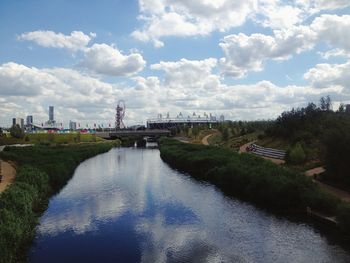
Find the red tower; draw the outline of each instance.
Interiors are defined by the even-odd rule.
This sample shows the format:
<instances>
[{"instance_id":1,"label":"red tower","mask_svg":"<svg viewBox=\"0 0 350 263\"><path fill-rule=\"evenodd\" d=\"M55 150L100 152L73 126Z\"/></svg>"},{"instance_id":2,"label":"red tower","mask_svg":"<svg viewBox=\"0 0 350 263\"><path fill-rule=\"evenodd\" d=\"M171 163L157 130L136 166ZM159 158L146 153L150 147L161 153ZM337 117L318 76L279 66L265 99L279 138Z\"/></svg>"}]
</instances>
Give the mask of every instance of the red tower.
<instances>
[{"instance_id":1,"label":"red tower","mask_svg":"<svg viewBox=\"0 0 350 263\"><path fill-rule=\"evenodd\" d=\"M125 128L123 121L125 114L125 104L123 100L119 100L116 108L115 125L116 130L119 129Z\"/></svg>"}]
</instances>

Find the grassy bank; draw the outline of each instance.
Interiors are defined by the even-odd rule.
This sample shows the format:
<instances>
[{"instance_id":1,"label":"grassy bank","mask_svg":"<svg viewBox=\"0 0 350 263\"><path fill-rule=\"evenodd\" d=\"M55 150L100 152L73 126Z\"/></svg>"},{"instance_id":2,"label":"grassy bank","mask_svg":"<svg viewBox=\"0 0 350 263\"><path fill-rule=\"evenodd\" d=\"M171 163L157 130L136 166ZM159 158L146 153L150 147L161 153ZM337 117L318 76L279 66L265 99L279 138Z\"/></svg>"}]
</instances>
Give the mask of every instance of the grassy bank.
<instances>
[{"instance_id":1,"label":"grassy bank","mask_svg":"<svg viewBox=\"0 0 350 263\"><path fill-rule=\"evenodd\" d=\"M162 139L160 149L162 159L175 168L187 172L198 179L208 181L216 185L226 194L237 196L276 211L287 213L305 213L306 206L329 215L337 215L337 218L344 233L350 234L350 206L343 204L337 199L329 194L324 192L310 179L301 174L282 167L277 166L270 162L249 154L239 154L224 148L199 145L184 144L170 139Z\"/></svg>"},{"instance_id":2,"label":"grassy bank","mask_svg":"<svg viewBox=\"0 0 350 263\"><path fill-rule=\"evenodd\" d=\"M13 147L4 149L6 150L0 153L1 159L10 160L16 162L18 167L16 177L14 183L3 192L0 197L0 262L4 262L8 263L25 261L26 252L32 241L34 234L35 227L39 217L46 207L50 196L61 189L71 177L78 164L85 160L98 154L106 152L116 145L115 141L106 143L84 144L64 146L46 147L48 146L39 146L19 148Z\"/></svg>"},{"instance_id":3,"label":"grassy bank","mask_svg":"<svg viewBox=\"0 0 350 263\"><path fill-rule=\"evenodd\" d=\"M0 137L0 145L23 144L27 143L32 144L72 144L76 143L95 142L103 141L105 140L99 137L94 134L83 134L76 132L78 133L61 133L63 134L55 133L31 133L27 134L22 138L14 138L9 135Z\"/></svg>"}]
</instances>

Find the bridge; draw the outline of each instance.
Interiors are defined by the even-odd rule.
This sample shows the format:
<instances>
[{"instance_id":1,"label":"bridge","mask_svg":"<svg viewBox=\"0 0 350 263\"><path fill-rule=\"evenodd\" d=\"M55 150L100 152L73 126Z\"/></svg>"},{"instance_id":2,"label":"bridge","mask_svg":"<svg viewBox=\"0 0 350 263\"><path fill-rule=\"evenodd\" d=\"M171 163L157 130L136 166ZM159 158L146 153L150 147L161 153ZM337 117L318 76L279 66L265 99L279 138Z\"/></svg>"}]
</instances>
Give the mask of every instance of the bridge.
<instances>
[{"instance_id":1,"label":"bridge","mask_svg":"<svg viewBox=\"0 0 350 263\"><path fill-rule=\"evenodd\" d=\"M151 129L168 129L179 126L186 126L191 127L199 125L206 125L210 127L211 127L212 124L216 124L220 122L214 118L208 118L210 117L203 118L197 117L199 118L193 118L189 117L187 118L165 118L151 119L147 120L147 127Z\"/></svg>"},{"instance_id":2,"label":"bridge","mask_svg":"<svg viewBox=\"0 0 350 263\"><path fill-rule=\"evenodd\" d=\"M166 129L146 129L144 130L121 130L106 132L96 132L96 136L106 139L110 139L126 137L153 137L168 136L170 135L170 131Z\"/></svg>"}]
</instances>

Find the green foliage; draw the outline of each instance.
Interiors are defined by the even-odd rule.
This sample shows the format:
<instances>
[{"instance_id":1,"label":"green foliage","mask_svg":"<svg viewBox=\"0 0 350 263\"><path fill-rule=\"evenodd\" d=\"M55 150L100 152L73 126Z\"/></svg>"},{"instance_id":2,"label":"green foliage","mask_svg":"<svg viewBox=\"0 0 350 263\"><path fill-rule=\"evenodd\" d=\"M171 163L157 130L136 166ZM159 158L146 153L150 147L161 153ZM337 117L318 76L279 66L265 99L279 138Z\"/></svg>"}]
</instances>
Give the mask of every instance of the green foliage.
<instances>
[{"instance_id":1,"label":"green foliage","mask_svg":"<svg viewBox=\"0 0 350 263\"><path fill-rule=\"evenodd\" d=\"M94 134L81 134L79 132L75 133L60 134L56 133L40 133L28 134L30 144L31 143L48 145L46 144L68 144L84 142L97 142L104 141L103 139L98 137Z\"/></svg>"},{"instance_id":2,"label":"green foliage","mask_svg":"<svg viewBox=\"0 0 350 263\"><path fill-rule=\"evenodd\" d=\"M325 161L326 159L326 166L329 180L334 182L337 184L342 185L349 189L350 189L350 139L350 121L346 122L348 123L342 122L342 127L336 127L328 132L325 136L324 142L326 150Z\"/></svg>"},{"instance_id":3,"label":"green foliage","mask_svg":"<svg viewBox=\"0 0 350 263\"><path fill-rule=\"evenodd\" d=\"M71 177L77 165L84 160L93 156L108 151L116 144L108 142L109 143L100 143L50 147L39 146L18 148L9 146L7 151L1 152L1 158L15 161L19 166L14 183L3 192L0 197L0 262L8 263L25 261L26 250L30 245L40 212L45 208L50 196L61 188Z\"/></svg>"},{"instance_id":4,"label":"green foliage","mask_svg":"<svg viewBox=\"0 0 350 263\"><path fill-rule=\"evenodd\" d=\"M329 96L325 97L322 97L320 100L320 109L326 111L327 111L331 110L332 104L331 100Z\"/></svg>"},{"instance_id":5,"label":"green foliage","mask_svg":"<svg viewBox=\"0 0 350 263\"><path fill-rule=\"evenodd\" d=\"M196 139L198 135L199 135L200 129L198 126L194 126L192 129L192 134Z\"/></svg>"},{"instance_id":6,"label":"green foliage","mask_svg":"<svg viewBox=\"0 0 350 263\"><path fill-rule=\"evenodd\" d=\"M222 139L225 141L227 141L229 137L229 131L227 127L226 126L223 130L222 135Z\"/></svg>"},{"instance_id":7,"label":"green foliage","mask_svg":"<svg viewBox=\"0 0 350 263\"><path fill-rule=\"evenodd\" d=\"M338 199L324 192L309 178L300 173L278 166L261 158L248 154L239 154L228 149L210 146L186 144L170 139L161 139L160 150L162 159L167 162L171 166L188 173L200 180L206 180L216 185L224 192L230 195L234 195L251 201L260 205L280 211L298 211L305 212L307 207L330 214L337 213L337 206L341 203ZM343 221L341 221L342 227L345 227L350 235L350 228L346 228ZM346 212L341 212L344 214L343 218L348 218Z\"/></svg>"},{"instance_id":8,"label":"green foliage","mask_svg":"<svg viewBox=\"0 0 350 263\"><path fill-rule=\"evenodd\" d=\"M338 207L338 209L337 218L340 224L342 230L347 233L350 233L350 205L348 204L343 204Z\"/></svg>"},{"instance_id":9,"label":"green foliage","mask_svg":"<svg viewBox=\"0 0 350 263\"><path fill-rule=\"evenodd\" d=\"M14 125L10 128L10 132L11 136L18 139L22 139L24 136L24 132L17 123L16 125Z\"/></svg>"},{"instance_id":10,"label":"green foliage","mask_svg":"<svg viewBox=\"0 0 350 263\"><path fill-rule=\"evenodd\" d=\"M304 163L306 159L306 155L301 144L299 143L296 144L296 145L289 150L288 149L286 158L288 163L293 164L300 164Z\"/></svg>"}]
</instances>

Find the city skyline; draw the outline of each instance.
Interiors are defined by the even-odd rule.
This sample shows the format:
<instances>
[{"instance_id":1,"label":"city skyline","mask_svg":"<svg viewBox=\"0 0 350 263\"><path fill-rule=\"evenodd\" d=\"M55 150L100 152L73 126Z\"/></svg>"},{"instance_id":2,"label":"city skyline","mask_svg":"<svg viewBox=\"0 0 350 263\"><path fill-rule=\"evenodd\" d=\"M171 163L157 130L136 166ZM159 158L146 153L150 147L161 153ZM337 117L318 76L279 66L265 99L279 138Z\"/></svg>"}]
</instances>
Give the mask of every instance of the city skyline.
<instances>
[{"instance_id":1,"label":"city skyline","mask_svg":"<svg viewBox=\"0 0 350 263\"><path fill-rule=\"evenodd\" d=\"M269 119L277 117L282 111L302 106L309 102L317 103L320 97L330 95L336 108L340 103L350 103L349 89L346 85L349 79L350 29L350 2L341 0L247 1L196 1L111 1L100 3L53 1L30 1L24 2L2 1L0 5L0 15L2 40L0 44L0 126L9 126L14 118L23 118L31 114L39 124L48 120L48 106L54 105L57 120L68 126L69 120L92 123L113 123L117 101L123 99L127 106L125 121L127 125L145 123L146 119L156 117L159 113L175 115L181 112L186 115L194 112L203 113L224 114L226 119L239 120Z\"/></svg>"}]
</instances>

